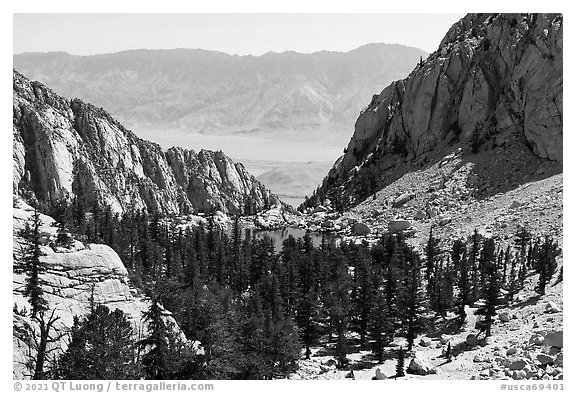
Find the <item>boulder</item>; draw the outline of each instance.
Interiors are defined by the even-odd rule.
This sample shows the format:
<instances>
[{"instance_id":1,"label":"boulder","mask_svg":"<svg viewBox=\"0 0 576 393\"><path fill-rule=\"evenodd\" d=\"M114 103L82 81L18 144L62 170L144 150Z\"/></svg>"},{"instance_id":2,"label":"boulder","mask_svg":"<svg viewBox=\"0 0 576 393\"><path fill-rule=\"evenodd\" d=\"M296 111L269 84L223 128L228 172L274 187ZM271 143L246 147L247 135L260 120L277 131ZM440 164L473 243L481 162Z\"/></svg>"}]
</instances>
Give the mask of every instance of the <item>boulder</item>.
<instances>
[{"instance_id":1,"label":"boulder","mask_svg":"<svg viewBox=\"0 0 576 393\"><path fill-rule=\"evenodd\" d=\"M548 350L547 353L552 356L559 354L561 351L561 349L557 347L551 346L547 348L549 349Z\"/></svg>"},{"instance_id":2,"label":"boulder","mask_svg":"<svg viewBox=\"0 0 576 393\"><path fill-rule=\"evenodd\" d=\"M540 364L544 365L553 364L555 359L552 357L548 355L544 354L538 354L536 357Z\"/></svg>"},{"instance_id":3,"label":"boulder","mask_svg":"<svg viewBox=\"0 0 576 393\"><path fill-rule=\"evenodd\" d=\"M472 334L468 334L466 338L466 344L472 346L474 346L478 344L478 339L477 339L476 335Z\"/></svg>"},{"instance_id":4,"label":"boulder","mask_svg":"<svg viewBox=\"0 0 576 393\"><path fill-rule=\"evenodd\" d=\"M422 220L426 219L427 215L426 214L423 210L418 210L414 215L414 219L417 220Z\"/></svg>"},{"instance_id":5,"label":"boulder","mask_svg":"<svg viewBox=\"0 0 576 393\"><path fill-rule=\"evenodd\" d=\"M559 353L556 357L554 361L554 365L558 367L563 367L563 353Z\"/></svg>"},{"instance_id":6,"label":"boulder","mask_svg":"<svg viewBox=\"0 0 576 393\"><path fill-rule=\"evenodd\" d=\"M536 334L531 337L530 342L532 344L540 346L544 344L544 338L542 335Z\"/></svg>"},{"instance_id":7,"label":"boulder","mask_svg":"<svg viewBox=\"0 0 576 393\"><path fill-rule=\"evenodd\" d=\"M509 367L510 370L521 370L528 365L527 361L524 359L520 358L516 358L511 361Z\"/></svg>"},{"instance_id":8,"label":"boulder","mask_svg":"<svg viewBox=\"0 0 576 393\"><path fill-rule=\"evenodd\" d=\"M430 184L429 191L437 191L443 187L444 185L444 183L442 179L439 179L434 181Z\"/></svg>"},{"instance_id":9,"label":"boulder","mask_svg":"<svg viewBox=\"0 0 576 393\"><path fill-rule=\"evenodd\" d=\"M450 341L451 337L449 335L443 334L439 337L439 339L441 344L444 345L445 345Z\"/></svg>"},{"instance_id":10,"label":"boulder","mask_svg":"<svg viewBox=\"0 0 576 393\"><path fill-rule=\"evenodd\" d=\"M408 367L407 372L413 374L419 375L423 375L436 374L436 370L431 364L429 360L420 352L416 352L415 357L411 361Z\"/></svg>"},{"instance_id":11,"label":"boulder","mask_svg":"<svg viewBox=\"0 0 576 393\"><path fill-rule=\"evenodd\" d=\"M563 348L563 331L559 331L557 332L551 332L547 334L544 338L544 345L545 345L558 348Z\"/></svg>"},{"instance_id":12,"label":"boulder","mask_svg":"<svg viewBox=\"0 0 576 393\"><path fill-rule=\"evenodd\" d=\"M498 316L500 321L504 322L508 322L512 319L509 312L507 311L501 311Z\"/></svg>"},{"instance_id":13,"label":"boulder","mask_svg":"<svg viewBox=\"0 0 576 393\"><path fill-rule=\"evenodd\" d=\"M548 301L546 304L545 308L545 312L548 313L555 313L560 312L563 310L553 301Z\"/></svg>"},{"instance_id":14,"label":"boulder","mask_svg":"<svg viewBox=\"0 0 576 393\"><path fill-rule=\"evenodd\" d=\"M432 341L429 337L425 337L425 336L421 338L419 344L422 346L427 347L431 346L432 342Z\"/></svg>"},{"instance_id":15,"label":"boulder","mask_svg":"<svg viewBox=\"0 0 576 393\"><path fill-rule=\"evenodd\" d=\"M370 234L371 230L367 225L361 222L356 222L352 227L352 234L356 236L360 236Z\"/></svg>"},{"instance_id":16,"label":"boulder","mask_svg":"<svg viewBox=\"0 0 576 393\"><path fill-rule=\"evenodd\" d=\"M515 347L511 347L513 348L509 348L506 352L506 356L507 354L508 356L517 354L519 351L519 349Z\"/></svg>"},{"instance_id":17,"label":"boulder","mask_svg":"<svg viewBox=\"0 0 576 393\"><path fill-rule=\"evenodd\" d=\"M439 213L439 212L438 208L434 207L428 207L427 209L426 207L426 212L429 217L432 218L436 217Z\"/></svg>"},{"instance_id":18,"label":"boulder","mask_svg":"<svg viewBox=\"0 0 576 393\"><path fill-rule=\"evenodd\" d=\"M441 226L447 225L447 224L451 222L451 217L445 216L441 216L440 218L439 216L439 220L438 224Z\"/></svg>"},{"instance_id":19,"label":"boulder","mask_svg":"<svg viewBox=\"0 0 576 393\"><path fill-rule=\"evenodd\" d=\"M400 207L412 199L413 197L411 194L407 193L403 193L394 200L392 207L394 208L398 208Z\"/></svg>"},{"instance_id":20,"label":"boulder","mask_svg":"<svg viewBox=\"0 0 576 393\"><path fill-rule=\"evenodd\" d=\"M324 373L329 372L332 368L323 364L322 364L319 366L323 374Z\"/></svg>"},{"instance_id":21,"label":"boulder","mask_svg":"<svg viewBox=\"0 0 576 393\"><path fill-rule=\"evenodd\" d=\"M514 200L510 206L510 209L515 209L523 205L519 202L515 200Z\"/></svg>"},{"instance_id":22,"label":"boulder","mask_svg":"<svg viewBox=\"0 0 576 393\"><path fill-rule=\"evenodd\" d=\"M513 370L512 378L515 380L522 380L526 379L526 372L523 370L515 370L514 372Z\"/></svg>"},{"instance_id":23,"label":"boulder","mask_svg":"<svg viewBox=\"0 0 576 393\"><path fill-rule=\"evenodd\" d=\"M389 221L388 226L388 231L391 233L395 233L404 230L408 229L412 226L411 225L410 221L398 219L399 220L393 220Z\"/></svg>"}]
</instances>

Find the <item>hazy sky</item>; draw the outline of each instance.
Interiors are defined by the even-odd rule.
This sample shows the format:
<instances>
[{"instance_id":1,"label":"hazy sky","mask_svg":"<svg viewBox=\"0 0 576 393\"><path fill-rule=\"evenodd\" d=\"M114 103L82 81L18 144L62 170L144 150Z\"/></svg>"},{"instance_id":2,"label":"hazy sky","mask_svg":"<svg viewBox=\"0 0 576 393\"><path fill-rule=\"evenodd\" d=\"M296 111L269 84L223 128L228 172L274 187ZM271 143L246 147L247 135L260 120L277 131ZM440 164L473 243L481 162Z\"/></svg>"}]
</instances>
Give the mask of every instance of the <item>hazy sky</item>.
<instances>
[{"instance_id":1,"label":"hazy sky","mask_svg":"<svg viewBox=\"0 0 576 393\"><path fill-rule=\"evenodd\" d=\"M143 48L197 48L220 51L232 54L245 54L260 55L269 51L280 52L290 50L306 53L323 50L347 51L368 43L379 42L417 47L429 52L436 50L441 40L451 25L459 20L465 14L14 14L13 53L36 51L64 51L74 54L85 55Z\"/></svg>"}]
</instances>

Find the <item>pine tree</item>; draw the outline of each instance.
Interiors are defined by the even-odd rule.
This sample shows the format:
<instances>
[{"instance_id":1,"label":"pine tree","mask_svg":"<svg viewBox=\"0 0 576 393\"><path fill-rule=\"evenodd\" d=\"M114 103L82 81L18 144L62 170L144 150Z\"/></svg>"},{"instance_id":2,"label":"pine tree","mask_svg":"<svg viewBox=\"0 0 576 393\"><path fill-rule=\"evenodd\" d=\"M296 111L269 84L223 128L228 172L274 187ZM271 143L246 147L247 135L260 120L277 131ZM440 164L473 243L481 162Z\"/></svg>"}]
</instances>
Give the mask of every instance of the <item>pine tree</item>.
<instances>
[{"instance_id":1,"label":"pine tree","mask_svg":"<svg viewBox=\"0 0 576 393\"><path fill-rule=\"evenodd\" d=\"M400 347L398 353L398 358L396 366L396 375L397 377L401 377L405 376L404 356L404 354L403 347Z\"/></svg>"},{"instance_id":2,"label":"pine tree","mask_svg":"<svg viewBox=\"0 0 576 393\"><path fill-rule=\"evenodd\" d=\"M348 267L341 253L337 250L333 250L327 259L331 262L329 283L327 284L324 302L328 308L331 324L335 331L336 335L336 340L335 357L340 367L344 367L348 362L346 355L348 350L346 340L346 336L349 326L351 302L349 295L352 283L348 271Z\"/></svg>"},{"instance_id":3,"label":"pine tree","mask_svg":"<svg viewBox=\"0 0 576 393\"><path fill-rule=\"evenodd\" d=\"M34 319L40 313L48 309L48 305L44 295L44 291L42 288L43 280L41 275L45 273L47 269L46 264L40 260L42 253L40 247L40 228L42 224L40 218L38 211L35 209L32 217L32 223L30 233L30 242L24 250L22 262L17 265L15 271L18 273L22 273L26 274L24 291L24 295L28 297L28 300L31 306L31 315Z\"/></svg>"},{"instance_id":4,"label":"pine tree","mask_svg":"<svg viewBox=\"0 0 576 393\"><path fill-rule=\"evenodd\" d=\"M539 274L539 278L536 291L539 295L544 295L546 286L551 280L557 269L557 257L561 254L561 250L558 245L550 236L546 236L542 244L537 244L534 251L536 268Z\"/></svg>"},{"instance_id":5,"label":"pine tree","mask_svg":"<svg viewBox=\"0 0 576 393\"><path fill-rule=\"evenodd\" d=\"M451 255L452 265L456 271L460 271L462 262L465 257L466 249L466 244L462 240L458 239L453 242Z\"/></svg>"},{"instance_id":6,"label":"pine tree","mask_svg":"<svg viewBox=\"0 0 576 393\"><path fill-rule=\"evenodd\" d=\"M320 317L320 295L315 284L315 261L317 258L314 251L311 235L306 233L302 241L298 241L295 246L299 249L299 256L295 256L290 262L291 270L297 269L297 276L292 271L291 275L296 277L296 281L299 286L295 314L295 319L300 329L300 336L305 349L305 356L308 360L311 355L311 346L316 343L319 337L320 329L319 323Z\"/></svg>"},{"instance_id":7,"label":"pine tree","mask_svg":"<svg viewBox=\"0 0 576 393\"><path fill-rule=\"evenodd\" d=\"M298 245L294 236L290 235L283 242L281 254L281 260L285 269L285 281L283 287L284 290L283 295L287 312L290 315L294 315L301 295L300 294L301 283L300 278L300 258Z\"/></svg>"},{"instance_id":8,"label":"pine tree","mask_svg":"<svg viewBox=\"0 0 576 393\"><path fill-rule=\"evenodd\" d=\"M451 342L448 342L447 348L446 350L446 354L445 356L448 361L451 361L452 359L452 353Z\"/></svg>"},{"instance_id":9,"label":"pine tree","mask_svg":"<svg viewBox=\"0 0 576 393\"><path fill-rule=\"evenodd\" d=\"M527 265L527 255L528 249L532 236L525 227L522 227L516 232L514 240L515 248L517 249L519 261L520 265Z\"/></svg>"},{"instance_id":10,"label":"pine tree","mask_svg":"<svg viewBox=\"0 0 576 393\"><path fill-rule=\"evenodd\" d=\"M383 363L384 348L392 342L392 335L394 331L394 318L388 307L384 290L383 275L380 266L375 266L375 271L373 276L375 292L374 297L372 313L370 315L370 333L369 335L372 340L372 350L379 364Z\"/></svg>"},{"instance_id":11,"label":"pine tree","mask_svg":"<svg viewBox=\"0 0 576 393\"><path fill-rule=\"evenodd\" d=\"M516 287L516 291L518 291L524 288L525 286L525 281L527 277L527 269L526 264L522 261L520 261L520 263L517 281Z\"/></svg>"},{"instance_id":12,"label":"pine tree","mask_svg":"<svg viewBox=\"0 0 576 393\"><path fill-rule=\"evenodd\" d=\"M399 283L403 275L403 271L406 265L404 258L404 254L401 247L401 239L393 235L387 235L382 239L384 247L383 257L381 263L384 269L385 281L385 291L388 308L392 311L397 312L398 308L396 306L398 299L398 289Z\"/></svg>"},{"instance_id":13,"label":"pine tree","mask_svg":"<svg viewBox=\"0 0 576 393\"><path fill-rule=\"evenodd\" d=\"M70 343L66 351L61 355L58 363L59 369L59 374L62 379L81 379L85 380L96 379L102 380L109 379L139 379L139 368L135 360L135 344L132 339L132 328L124 313L118 309L112 312L105 306L99 305L83 320L75 317Z\"/></svg>"},{"instance_id":14,"label":"pine tree","mask_svg":"<svg viewBox=\"0 0 576 393\"><path fill-rule=\"evenodd\" d=\"M398 314L402 323L402 327L406 335L408 346L408 350L411 350L417 334L424 329L425 325L424 316L426 310L424 290L422 284L420 258L416 252L409 250L406 260L406 271L399 291Z\"/></svg>"},{"instance_id":15,"label":"pine tree","mask_svg":"<svg viewBox=\"0 0 576 393\"><path fill-rule=\"evenodd\" d=\"M484 288L486 281L486 269L489 264L495 264L495 268L498 269L495 260L495 241L491 238L484 238L483 244L478 261L478 267L480 279L479 284L479 288Z\"/></svg>"},{"instance_id":16,"label":"pine tree","mask_svg":"<svg viewBox=\"0 0 576 393\"><path fill-rule=\"evenodd\" d=\"M284 377L296 369L296 361L299 357L301 346L299 341L296 327L293 320L285 314L279 286L279 282L277 274L281 265L277 263L273 265L272 272L265 277L258 285L257 292L263 301L264 315L266 316L265 333L267 340L265 345L265 349L268 360L272 365L272 374L268 376L269 378L281 376Z\"/></svg>"},{"instance_id":17,"label":"pine tree","mask_svg":"<svg viewBox=\"0 0 576 393\"><path fill-rule=\"evenodd\" d=\"M429 237L424 252L426 259L426 279L429 281L432 275L437 262L441 253L438 245L440 240L434 237L433 236L433 227L430 228Z\"/></svg>"},{"instance_id":18,"label":"pine tree","mask_svg":"<svg viewBox=\"0 0 576 393\"><path fill-rule=\"evenodd\" d=\"M185 332L187 338L193 341L199 341L204 349L205 354L203 359L206 364L206 376L212 379L232 379L236 377L238 371L236 366L238 362L239 350L235 334L236 324L238 320L238 312L235 305L233 292L228 287L223 287L217 283L212 283L207 285L195 285L192 289L188 289L183 297L182 307L177 314L179 324Z\"/></svg>"},{"instance_id":19,"label":"pine tree","mask_svg":"<svg viewBox=\"0 0 576 393\"><path fill-rule=\"evenodd\" d=\"M486 283L482 291L482 298L483 302L479 309L475 312L478 314L484 316L483 323L483 330L488 338L491 334L491 328L494 321L494 318L497 314L496 310L502 301L500 292L501 286L500 276L495 262L491 261L486 266Z\"/></svg>"},{"instance_id":20,"label":"pine tree","mask_svg":"<svg viewBox=\"0 0 576 393\"><path fill-rule=\"evenodd\" d=\"M479 271L477 261L478 263L478 256L480 249L480 245L482 240L482 236L478 233L478 229L475 229L472 238L472 242L471 249L469 255L470 259L469 266L472 272L472 286L471 301L477 301L480 290L480 285L478 277L478 273Z\"/></svg>"},{"instance_id":21,"label":"pine tree","mask_svg":"<svg viewBox=\"0 0 576 393\"><path fill-rule=\"evenodd\" d=\"M512 258L512 254L511 250L510 245L509 245L506 250L505 254L504 255L504 262L502 272L502 280L504 283L506 282L508 277L507 276L508 266L510 265Z\"/></svg>"},{"instance_id":22,"label":"pine tree","mask_svg":"<svg viewBox=\"0 0 576 393\"><path fill-rule=\"evenodd\" d=\"M147 328L149 335L137 343L143 350L147 351L142 358L142 363L147 379L181 379L186 374L185 369L192 370L191 363L194 363L194 354L188 351L183 342L176 336L174 328L168 318L166 318L164 309L160 304L158 300L154 300L150 305L149 309L143 313L143 319L148 324Z\"/></svg>"},{"instance_id":23,"label":"pine tree","mask_svg":"<svg viewBox=\"0 0 576 393\"><path fill-rule=\"evenodd\" d=\"M352 295L354 306L353 306L355 321L355 329L360 335L360 346L362 347L366 344L366 340L369 320L373 305L374 292L372 274L372 269L368 245L363 243L362 245L357 246L353 256L354 260L354 281Z\"/></svg>"},{"instance_id":24,"label":"pine tree","mask_svg":"<svg viewBox=\"0 0 576 393\"><path fill-rule=\"evenodd\" d=\"M465 306L470 304L470 294L471 290L470 281L470 268L468 259L466 253L467 253L466 248L464 248L460 265L458 280L458 290L459 290L457 299L458 309L458 321L460 328L464 325L466 318Z\"/></svg>"}]
</instances>

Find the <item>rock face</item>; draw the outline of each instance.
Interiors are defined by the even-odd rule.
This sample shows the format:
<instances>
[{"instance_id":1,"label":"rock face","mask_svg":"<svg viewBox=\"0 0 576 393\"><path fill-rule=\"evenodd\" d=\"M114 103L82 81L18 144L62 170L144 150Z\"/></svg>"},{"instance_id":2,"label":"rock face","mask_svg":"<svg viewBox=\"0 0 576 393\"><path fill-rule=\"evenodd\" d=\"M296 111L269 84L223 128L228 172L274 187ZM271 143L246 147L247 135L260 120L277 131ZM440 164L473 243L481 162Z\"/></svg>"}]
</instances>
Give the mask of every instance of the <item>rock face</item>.
<instances>
[{"instance_id":1,"label":"rock face","mask_svg":"<svg viewBox=\"0 0 576 393\"><path fill-rule=\"evenodd\" d=\"M42 252L41 261L47 265L47 271L40 276L49 310L55 310L55 315L60 317L56 327L63 333L73 325L74 316L80 317L88 313L91 296L97 304L105 305L112 310L119 309L123 311L132 325L136 340L146 332L141 313L149 308L149 303L131 287L127 272L118 255L109 246L97 244L86 244L76 241L72 249L58 250L46 245L41 247ZM25 316L14 314L14 325L15 333L13 337L14 363L13 376L18 380L30 375L27 363L29 351L35 352L26 335L17 333L37 328L30 317L28 300L23 294L25 275L14 273L13 278L13 301L18 310L28 310ZM34 214L32 208L21 202L19 207L13 209L14 248L13 252L15 265L20 261L25 240L18 234ZM42 224L40 231L48 238L55 238L57 230L52 217L40 215ZM55 344L58 351L66 349L67 335L63 340ZM172 321L184 340L185 338L167 311L166 316Z\"/></svg>"},{"instance_id":2,"label":"rock face","mask_svg":"<svg viewBox=\"0 0 576 393\"><path fill-rule=\"evenodd\" d=\"M405 79L394 82L373 99L356 121L354 133L342 157L330 171L318 194L329 198L333 192L343 186L352 200L365 197L355 190L381 179L383 171L407 160L415 160L438 147L457 142L468 142L474 133L482 141L491 140L497 144L500 136L513 135L528 144L537 156L556 161L562 161L563 32L563 18L561 14L469 14L451 27L438 48Z\"/></svg>"},{"instance_id":3,"label":"rock face","mask_svg":"<svg viewBox=\"0 0 576 393\"><path fill-rule=\"evenodd\" d=\"M197 152L176 148L163 152L158 145L138 138L103 110L76 99L69 101L57 95L40 83L31 81L14 70L13 77L13 189L15 194L36 198L47 203L60 199L70 200L75 196L86 201L88 205L96 202L117 212L123 212L128 206L166 213L189 213L197 211L208 212L214 209L233 214L248 207L255 212L280 203L276 196L272 194L239 164L234 162L221 152L203 151Z\"/></svg>"}]
</instances>

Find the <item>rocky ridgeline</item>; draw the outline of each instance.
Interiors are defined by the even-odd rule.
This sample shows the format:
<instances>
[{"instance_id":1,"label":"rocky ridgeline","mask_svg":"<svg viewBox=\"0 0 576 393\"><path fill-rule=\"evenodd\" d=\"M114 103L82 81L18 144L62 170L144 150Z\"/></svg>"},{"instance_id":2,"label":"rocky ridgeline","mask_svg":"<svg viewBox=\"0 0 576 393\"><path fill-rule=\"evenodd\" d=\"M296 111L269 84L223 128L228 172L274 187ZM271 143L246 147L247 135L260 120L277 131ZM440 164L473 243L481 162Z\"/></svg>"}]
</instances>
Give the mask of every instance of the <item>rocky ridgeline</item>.
<instances>
[{"instance_id":1,"label":"rocky ridgeline","mask_svg":"<svg viewBox=\"0 0 576 393\"><path fill-rule=\"evenodd\" d=\"M469 14L453 26L440 44L439 49L418 65L406 79L394 82L373 99L357 120L354 133L342 157L329 172L319 191L319 197L332 197L334 193L342 194L347 201L355 203L371 194L359 191L372 183L379 189L394 180L388 173L403 166L408 171L430 164L433 157L426 155L453 143L468 143L474 134L478 141L493 145L528 145L532 153L539 157L558 162L562 160L563 19L561 14Z\"/></svg>"},{"instance_id":2,"label":"rocky ridgeline","mask_svg":"<svg viewBox=\"0 0 576 393\"><path fill-rule=\"evenodd\" d=\"M103 110L76 99L70 101L57 95L40 83L31 81L14 70L13 78L13 193L48 203L61 199L72 200L75 195L89 206L97 201L102 207L109 206L116 212L121 212L130 206L165 213L186 214L200 211L209 212L217 209L225 213L235 213L248 208L255 211L281 204L278 198L271 193L239 164L234 162L223 153L203 150L196 152L179 148L172 148L165 152L157 144L140 139L124 127Z\"/></svg>"},{"instance_id":3,"label":"rocky ridgeline","mask_svg":"<svg viewBox=\"0 0 576 393\"><path fill-rule=\"evenodd\" d=\"M56 330L53 334L68 333L73 324L74 317L81 317L89 312L91 298L95 303L104 305L112 310L119 309L123 311L132 325L136 340L142 338L147 329L142 319L142 313L149 308L149 301L139 294L137 290L131 286L127 271L118 256L110 247L100 244L86 244L73 239L67 247L56 245L57 229L55 221L50 216L40 215L41 224L41 261L47 265L47 271L41 277L49 310L55 310L53 314L59 318L55 326ZM30 306L23 292L26 277L22 274L13 273L13 302L18 311L13 314L14 321L13 350L13 374L16 379L28 378L30 373L29 359L35 355L32 331L38 332L38 323L30 317ZM14 265L18 264L22 257L22 251L27 243L20 235L21 230L31 221L34 210L23 202L19 202L13 210L13 224L14 238L13 245ZM57 355L67 348L68 334L64 334L61 340L52 344L52 348L56 348L55 352L51 352L50 356ZM167 310L166 317L180 330ZM180 331L182 340L186 339Z\"/></svg>"}]
</instances>

